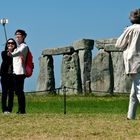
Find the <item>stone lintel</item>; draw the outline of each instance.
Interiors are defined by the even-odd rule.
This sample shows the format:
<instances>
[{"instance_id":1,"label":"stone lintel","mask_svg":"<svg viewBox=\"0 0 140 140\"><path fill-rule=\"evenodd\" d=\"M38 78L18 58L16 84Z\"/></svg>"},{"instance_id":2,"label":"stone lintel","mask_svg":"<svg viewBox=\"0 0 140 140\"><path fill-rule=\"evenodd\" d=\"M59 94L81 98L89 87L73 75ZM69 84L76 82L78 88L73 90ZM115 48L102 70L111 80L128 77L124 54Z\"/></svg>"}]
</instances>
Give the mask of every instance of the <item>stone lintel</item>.
<instances>
[{"instance_id":1,"label":"stone lintel","mask_svg":"<svg viewBox=\"0 0 140 140\"><path fill-rule=\"evenodd\" d=\"M113 45L107 45L109 46L105 46L104 50L108 52L122 52L122 50L118 48L117 48Z\"/></svg>"},{"instance_id":2,"label":"stone lintel","mask_svg":"<svg viewBox=\"0 0 140 140\"><path fill-rule=\"evenodd\" d=\"M44 56L49 55L57 55L66 54L73 53L74 52L74 48L71 46L66 46L68 47L58 48L49 48L42 51L42 55Z\"/></svg>"},{"instance_id":3,"label":"stone lintel","mask_svg":"<svg viewBox=\"0 0 140 140\"><path fill-rule=\"evenodd\" d=\"M103 50L110 52L108 51L113 52L119 52L123 51L115 47L115 44L117 40L116 38L111 38L109 39L103 39L95 40L95 45L97 49L105 49Z\"/></svg>"},{"instance_id":4,"label":"stone lintel","mask_svg":"<svg viewBox=\"0 0 140 140\"><path fill-rule=\"evenodd\" d=\"M75 50L83 50L87 49L92 50L94 45L94 40L90 39L83 39L78 41L77 41L73 43L73 46Z\"/></svg>"}]
</instances>

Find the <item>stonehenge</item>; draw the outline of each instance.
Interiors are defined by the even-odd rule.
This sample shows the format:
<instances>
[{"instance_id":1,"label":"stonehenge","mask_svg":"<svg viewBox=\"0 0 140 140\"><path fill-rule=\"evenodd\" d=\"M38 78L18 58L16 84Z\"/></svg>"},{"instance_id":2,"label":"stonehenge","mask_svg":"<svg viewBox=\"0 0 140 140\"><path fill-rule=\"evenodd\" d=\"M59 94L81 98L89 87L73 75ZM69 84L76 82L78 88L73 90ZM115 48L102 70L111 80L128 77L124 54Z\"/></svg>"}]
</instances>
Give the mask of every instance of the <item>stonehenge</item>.
<instances>
[{"instance_id":1,"label":"stonehenge","mask_svg":"<svg viewBox=\"0 0 140 140\"><path fill-rule=\"evenodd\" d=\"M73 42L72 45L56 48L48 48L43 50L41 55L39 58L39 71L36 89L36 91L46 91L54 93L54 92L58 92L58 91L56 91L55 83L54 68L54 63L53 56L57 55L61 55L62 56L61 69L61 85L59 89L60 94L63 94L65 88L66 94L72 95L70 94L82 94L95 93L95 92L99 95L105 94L122 93L126 93L130 92L131 85L131 81L130 77L125 74L123 60L121 51L115 48L115 45L116 39L112 38L109 39L103 39L97 40L87 39L83 39ZM95 46L98 50L96 55L93 59L92 51Z\"/></svg>"}]
</instances>

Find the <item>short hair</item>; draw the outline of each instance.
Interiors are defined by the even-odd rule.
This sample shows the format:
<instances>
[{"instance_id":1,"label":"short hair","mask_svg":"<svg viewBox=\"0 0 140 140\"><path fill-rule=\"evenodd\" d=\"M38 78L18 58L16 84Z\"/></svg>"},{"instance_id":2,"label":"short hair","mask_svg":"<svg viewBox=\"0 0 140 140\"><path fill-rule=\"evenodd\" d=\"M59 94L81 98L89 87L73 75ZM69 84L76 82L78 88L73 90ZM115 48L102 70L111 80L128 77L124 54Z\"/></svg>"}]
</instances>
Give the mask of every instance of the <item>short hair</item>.
<instances>
[{"instance_id":1,"label":"short hair","mask_svg":"<svg viewBox=\"0 0 140 140\"><path fill-rule=\"evenodd\" d=\"M18 29L17 31L16 29L15 36L18 32L19 33L25 37L26 39L27 34L24 30Z\"/></svg>"},{"instance_id":2,"label":"short hair","mask_svg":"<svg viewBox=\"0 0 140 140\"><path fill-rule=\"evenodd\" d=\"M133 24L140 24L140 9L136 9L132 11L131 11L129 15L130 22Z\"/></svg>"}]
</instances>

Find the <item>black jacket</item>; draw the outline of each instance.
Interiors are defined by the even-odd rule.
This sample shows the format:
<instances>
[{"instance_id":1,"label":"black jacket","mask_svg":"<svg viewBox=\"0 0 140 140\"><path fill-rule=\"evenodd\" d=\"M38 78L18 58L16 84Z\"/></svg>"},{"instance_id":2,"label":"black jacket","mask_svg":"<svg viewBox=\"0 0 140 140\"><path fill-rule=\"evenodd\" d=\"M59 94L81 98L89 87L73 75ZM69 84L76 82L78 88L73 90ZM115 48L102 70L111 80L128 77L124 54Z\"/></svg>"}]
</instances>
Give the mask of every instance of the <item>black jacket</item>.
<instances>
[{"instance_id":1,"label":"black jacket","mask_svg":"<svg viewBox=\"0 0 140 140\"><path fill-rule=\"evenodd\" d=\"M1 68L0 69L0 73L1 77L3 75L9 74L13 74L13 63L12 65L13 61L12 63L12 57L11 57L7 55L7 51L2 51L1 55L2 59Z\"/></svg>"}]
</instances>

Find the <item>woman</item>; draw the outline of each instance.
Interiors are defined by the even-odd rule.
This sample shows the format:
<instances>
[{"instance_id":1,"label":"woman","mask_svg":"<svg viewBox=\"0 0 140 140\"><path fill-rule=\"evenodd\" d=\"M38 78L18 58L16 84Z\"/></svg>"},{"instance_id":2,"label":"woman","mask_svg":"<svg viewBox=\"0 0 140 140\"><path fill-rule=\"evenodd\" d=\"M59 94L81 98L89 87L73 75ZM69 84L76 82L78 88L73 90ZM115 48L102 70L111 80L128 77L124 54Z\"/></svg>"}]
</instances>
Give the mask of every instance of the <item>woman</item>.
<instances>
[{"instance_id":1,"label":"woman","mask_svg":"<svg viewBox=\"0 0 140 140\"><path fill-rule=\"evenodd\" d=\"M12 112L13 105L14 93L14 79L13 70L13 66L12 61L13 63L12 57L8 56L9 51L10 53L14 51L15 47L16 49L17 47L16 41L12 38L11 38L9 39L8 39L5 46L5 50L3 51L2 51L1 55L2 59L1 68L1 78L2 94L2 111L4 114L8 114L8 113Z\"/></svg>"}]
</instances>

